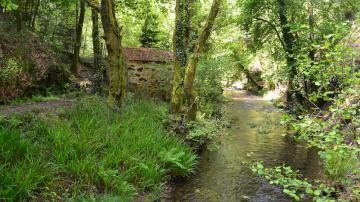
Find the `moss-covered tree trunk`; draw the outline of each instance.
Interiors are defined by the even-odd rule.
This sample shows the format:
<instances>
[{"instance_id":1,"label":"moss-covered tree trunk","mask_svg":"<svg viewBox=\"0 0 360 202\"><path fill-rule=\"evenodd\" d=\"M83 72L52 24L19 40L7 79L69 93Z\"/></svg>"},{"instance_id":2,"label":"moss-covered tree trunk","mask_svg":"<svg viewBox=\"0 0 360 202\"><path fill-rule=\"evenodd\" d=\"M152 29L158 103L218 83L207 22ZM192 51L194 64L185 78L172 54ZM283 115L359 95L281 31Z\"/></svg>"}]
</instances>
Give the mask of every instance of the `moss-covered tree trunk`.
<instances>
[{"instance_id":1,"label":"moss-covered tree trunk","mask_svg":"<svg viewBox=\"0 0 360 202\"><path fill-rule=\"evenodd\" d=\"M77 21L76 26L75 40L74 47L74 51L73 62L71 70L75 75L77 75L80 67L80 61L79 63L80 57L80 50L81 46L82 30L84 21L85 13L85 1L80 1L80 9L79 18L77 14L76 17Z\"/></svg>"},{"instance_id":2,"label":"moss-covered tree trunk","mask_svg":"<svg viewBox=\"0 0 360 202\"><path fill-rule=\"evenodd\" d=\"M126 59L122 48L121 39L122 41L121 31L115 15L115 6L113 0L101 0L101 16L105 37L106 46L108 54L109 68L109 105L116 105L119 107L121 107L124 101L126 91L127 81L127 74Z\"/></svg>"},{"instance_id":3,"label":"moss-covered tree trunk","mask_svg":"<svg viewBox=\"0 0 360 202\"><path fill-rule=\"evenodd\" d=\"M101 87L101 83L103 80L103 70L101 61L102 57L101 52L100 40L99 29L99 24L98 13L93 7L92 12L92 32L93 52L93 56L94 54L93 63L93 67L97 74L96 83L96 87L100 92Z\"/></svg>"},{"instance_id":4,"label":"moss-covered tree trunk","mask_svg":"<svg viewBox=\"0 0 360 202\"><path fill-rule=\"evenodd\" d=\"M288 104L293 102L294 100L292 94L293 96L294 90L294 82L293 82L297 73L296 72L296 61L294 57L294 49L293 51L295 39L291 32L290 27L288 23L287 12L286 0L277 0L278 6L278 11L279 19L281 27L282 36L284 44L284 48L286 53L286 60L288 68L288 83L287 100Z\"/></svg>"},{"instance_id":5,"label":"moss-covered tree trunk","mask_svg":"<svg viewBox=\"0 0 360 202\"><path fill-rule=\"evenodd\" d=\"M176 0L176 4L175 13L176 13L175 20L175 29L173 35L173 41L174 63L174 73L172 85L171 105L171 109L172 113L178 114L183 111L184 95L184 79L185 69L188 61L187 54L187 50L186 44L187 40L186 38L187 16L186 7L188 4L186 0Z\"/></svg>"},{"instance_id":6,"label":"moss-covered tree trunk","mask_svg":"<svg viewBox=\"0 0 360 202\"><path fill-rule=\"evenodd\" d=\"M205 44L210 35L217 15L221 4L222 0L213 0L212 6L209 14L204 28L196 43L194 51L192 55L186 68L184 84L185 98L186 100L187 112L186 116L188 120L195 120L197 111L196 92L194 88L194 83L197 65L202 51Z\"/></svg>"},{"instance_id":7,"label":"moss-covered tree trunk","mask_svg":"<svg viewBox=\"0 0 360 202\"><path fill-rule=\"evenodd\" d=\"M100 38L99 33L99 29L98 14L96 10L94 9L92 9L92 39L93 43L94 65L94 69L98 70L100 68L101 56Z\"/></svg>"}]
</instances>

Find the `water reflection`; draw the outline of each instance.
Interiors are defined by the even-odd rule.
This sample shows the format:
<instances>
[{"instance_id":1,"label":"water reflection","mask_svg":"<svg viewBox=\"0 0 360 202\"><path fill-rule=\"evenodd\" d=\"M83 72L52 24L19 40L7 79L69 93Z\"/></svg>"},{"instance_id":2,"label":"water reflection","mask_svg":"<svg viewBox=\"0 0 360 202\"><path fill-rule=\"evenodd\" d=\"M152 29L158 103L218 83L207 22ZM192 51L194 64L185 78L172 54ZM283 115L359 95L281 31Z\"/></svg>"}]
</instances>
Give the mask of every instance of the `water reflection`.
<instances>
[{"instance_id":1,"label":"water reflection","mask_svg":"<svg viewBox=\"0 0 360 202\"><path fill-rule=\"evenodd\" d=\"M264 202L272 201L277 202L292 200L283 194L282 190L253 175L246 167L242 165L242 161L253 159L263 161L266 166L271 166L278 165L283 163L301 171L305 177L312 179L321 177L320 161L315 151L307 150L304 145L296 143L288 138L281 136L285 131L279 124L281 115L281 111L275 108L268 102L263 100L259 97L234 94L233 92L232 97L237 97L234 101L228 104L226 111L227 115L233 120L232 127L227 130L228 135L219 138L220 146L218 150L211 151L206 150L201 156L198 174L193 176L187 181L176 184L172 192L162 200L165 201L222 201L226 202L239 201L249 201ZM249 157L247 153L253 153Z\"/></svg>"}]
</instances>

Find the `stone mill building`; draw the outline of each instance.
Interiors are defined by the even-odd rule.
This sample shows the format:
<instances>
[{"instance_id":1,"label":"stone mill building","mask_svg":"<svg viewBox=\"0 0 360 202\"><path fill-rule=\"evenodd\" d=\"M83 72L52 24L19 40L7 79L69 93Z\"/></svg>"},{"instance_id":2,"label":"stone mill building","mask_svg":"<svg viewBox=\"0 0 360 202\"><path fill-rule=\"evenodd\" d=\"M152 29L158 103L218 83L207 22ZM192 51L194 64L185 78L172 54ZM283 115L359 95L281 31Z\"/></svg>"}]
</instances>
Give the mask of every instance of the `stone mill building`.
<instances>
[{"instance_id":1,"label":"stone mill building","mask_svg":"<svg viewBox=\"0 0 360 202\"><path fill-rule=\"evenodd\" d=\"M140 96L152 97L164 100L168 100L170 97L171 82L172 74L173 54L170 52L152 48L146 48L140 47L132 48L126 47L128 48L124 48L124 52L127 58L128 62L128 90Z\"/></svg>"}]
</instances>

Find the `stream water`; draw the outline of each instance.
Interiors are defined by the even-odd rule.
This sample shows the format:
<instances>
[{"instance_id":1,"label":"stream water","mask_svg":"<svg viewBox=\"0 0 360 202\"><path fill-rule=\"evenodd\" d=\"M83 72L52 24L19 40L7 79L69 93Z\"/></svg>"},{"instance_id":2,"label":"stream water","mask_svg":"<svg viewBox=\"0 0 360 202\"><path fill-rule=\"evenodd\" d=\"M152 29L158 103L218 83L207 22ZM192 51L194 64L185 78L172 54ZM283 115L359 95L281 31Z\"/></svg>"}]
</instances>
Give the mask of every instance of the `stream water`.
<instances>
[{"instance_id":1,"label":"stream water","mask_svg":"<svg viewBox=\"0 0 360 202\"><path fill-rule=\"evenodd\" d=\"M313 179L321 178L321 170L320 161L316 151L307 149L304 145L292 141L282 135L286 130L280 126L280 119L283 112L272 106L270 102L262 100L262 97L250 96L241 91L237 92L232 91L226 94L234 99L226 106L226 113L229 117L231 121L231 128L226 129L226 135L219 137L218 140L219 144L218 149L204 151L201 155L199 166L197 174L182 182L177 183L164 201L192 201L227 202L238 201L271 202L293 201L282 193L281 189L275 186L271 185L260 177L254 176L248 168L241 163L247 160L257 160L262 161L267 166L272 166L284 164L289 165L293 168L299 170L306 178Z\"/></svg>"}]
</instances>

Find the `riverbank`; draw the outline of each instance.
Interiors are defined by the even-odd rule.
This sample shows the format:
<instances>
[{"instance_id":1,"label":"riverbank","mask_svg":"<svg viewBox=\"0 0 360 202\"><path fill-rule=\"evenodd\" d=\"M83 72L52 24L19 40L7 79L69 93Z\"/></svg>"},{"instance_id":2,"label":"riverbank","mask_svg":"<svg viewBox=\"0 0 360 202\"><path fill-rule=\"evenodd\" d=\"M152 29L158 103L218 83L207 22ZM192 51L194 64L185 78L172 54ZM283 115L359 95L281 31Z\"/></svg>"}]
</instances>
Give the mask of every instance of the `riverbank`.
<instances>
[{"instance_id":1,"label":"riverbank","mask_svg":"<svg viewBox=\"0 0 360 202\"><path fill-rule=\"evenodd\" d=\"M1 119L0 124L1 171L0 176L0 199L9 200L92 200L108 199L121 200L131 200L139 195L144 193L149 198L161 192L165 183L173 176L186 176L193 171L197 162L197 157L191 148L180 139L167 133L163 126L163 121L168 117L166 104L147 101L131 101L121 114L108 109L105 100L95 96L83 99L57 114L49 113L14 115L7 119Z\"/></svg>"}]
</instances>

